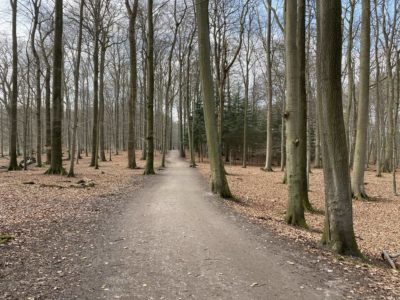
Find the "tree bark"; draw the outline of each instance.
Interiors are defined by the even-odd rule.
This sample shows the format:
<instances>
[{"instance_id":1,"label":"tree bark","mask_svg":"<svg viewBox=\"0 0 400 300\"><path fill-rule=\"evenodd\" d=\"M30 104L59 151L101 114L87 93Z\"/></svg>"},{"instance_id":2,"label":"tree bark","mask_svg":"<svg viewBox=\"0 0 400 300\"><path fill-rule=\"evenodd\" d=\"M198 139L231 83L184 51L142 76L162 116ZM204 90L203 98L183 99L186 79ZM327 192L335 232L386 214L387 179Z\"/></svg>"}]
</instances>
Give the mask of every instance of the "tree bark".
<instances>
[{"instance_id":1,"label":"tree bark","mask_svg":"<svg viewBox=\"0 0 400 300\"><path fill-rule=\"evenodd\" d=\"M179 148L179 153L180 157L184 158L185 156L184 136L183 115L183 92L182 94L183 86L183 54L184 56L182 49L182 39L180 39L179 44L179 51L178 55L179 59L179 63L178 84L178 117L178 126Z\"/></svg>"},{"instance_id":2,"label":"tree bark","mask_svg":"<svg viewBox=\"0 0 400 300\"><path fill-rule=\"evenodd\" d=\"M341 28L341 0L318 0L317 4L318 26L318 39L320 39L321 55L319 63L320 69L318 80L322 93L321 101L318 105L322 136L322 148L324 171L326 205L325 224L322 242L339 254L360 256L355 238L353 226L352 204L350 182L347 145L344 125L342 99L341 70L342 33Z\"/></svg>"},{"instance_id":3,"label":"tree bark","mask_svg":"<svg viewBox=\"0 0 400 300\"><path fill-rule=\"evenodd\" d=\"M154 37L153 10L153 0L148 0L147 16L148 20L147 51L147 72L148 76L147 89L147 138L147 153L146 164L145 168L144 175L150 175L155 174L154 167L154 101Z\"/></svg>"},{"instance_id":4,"label":"tree bark","mask_svg":"<svg viewBox=\"0 0 400 300\"><path fill-rule=\"evenodd\" d=\"M168 58L168 75L166 87L164 105L165 105L163 133L162 134L162 156L161 167L165 167L165 159L167 151L167 147L168 125L169 106L170 98L170 92L172 81L172 60L177 38L180 25L182 23L183 17L179 20L178 20L176 15L177 11L177 1L175 0L174 3L174 14L175 26L173 38Z\"/></svg>"},{"instance_id":5,"label":"tree bark","mask_svg":"<svg viewBox=\"0 0 400 300\"><path fill-rule=\"evenodd\" d=\"M62 90L63 58L63 0L55 0L55 24L54 37L53 60L53 98L52 102L53 106L52 134L51 161L51 165L46 174L61 174L65 176L66 172L62 164L62 119L63 111L62 106L63 94Z\"/></svg>"},{"instance_id":6,"label":"tree bark","mask_svg":"<svg viewBox=\"0 0 400 300\"><path fill-rule=\"evenodd\" d=\"M17 130L18 124L17 115L18 93L18 56L17 33L17 0L9 0L12 8L12 66L13 70L12 75L12 88L10 104L10 131L9 152L10 160L8 169L9 171L16 170L20 169L18 165L17 158Z\"/></svg>"},{"instance_id":7,"label":"tree bark","mask_svg":"<svg viewBox=\"0 0 400 300\"><path fill-rule=\"evenodd\" d=\"M99 83L99 115L98 120L99 126L98 131L99 129L99 150L100 160L103 162L107 161L105 153L105 127L104 123L105 113L105 103L104 92L105 86L104 82L105 70L105 58L107 47L107 36L108 34L106 29L103 29L102 33L100 55Z\"/></svg>"},{"instance_id":8,"label":"tree bark","mask_svg":"<svg viewBox=\"0 0 400 300\"><path fill-rule=\"evenodd\" d=\"M394 85L391 57L393 48L394 36L395 35L397 22L395 21L390 25L386 20L386 16L387 12L386 10L385 1L383 1L381 6L383 21L383 27L382 25L384 40L385 56L387 77L388 87L388 106L387 110L388 128L388 133L386 138L385 157L383 165L383 172L391 172L393 167L392 163L393 157L393 135L395 130L394 125L394 112L393 112L395 104ZM397 9L395 6L394 13L394 20L397 20ZM390 28L391 34L388 33L387 24ZM396 6L397 2L394 3Z\"/></svg>"},{"instance_id":9,"label":"tree bark","mask_svg":"<svg viewBox=\"0 0 400 300\"><path fill-rule=\"evenodd\" d=\"M125 4L128 11L129 21L129 34L130 56L130 91L128 105L129 116L128 135L128 168L133 169L137 167L136 163L135 150L136 149L135 144L136 140L135 133L135 118L136 112L137 90L137 61L136 54L137 56L136 45L136 20L138 8L138 0L134 0L132 7L129 3L129 0L126 0Z\"/></svg>"},{"instance_id":10,"label":"tree bark","mask_svg":"<svg viewBox=\"0 0 400 300\"><path fill-rule=\"evenodd\" d=\"M80 13L79 24L78 41L75 66L74 75L74 112L73 129L72 140L71 155L70 166L69 170L68 177L75 177L74 168L77 138L78 117L79 101L79 91L80 69L81 59L82 39L83 23L84 1L86 0L81 0L80 5Z\"/></svg>"},{"instance_id":11,"label":"tree bark","mask_svg":"<svg viewBox=\"0 0 400 300\"><path fill-rule=\"evenodd\" d=\"M36 125L37 129L36 140L36 163L38 167L42 167L42 160L41 156L42 150L42 139L41 104L42 104L41 97L41 67L40 58L36 48L35 42L36 32L38 24L39 12L40 4L41 4L40 0L33 0L33 22L31 34L31 47L33 55L35 59L36 71L35 85L36 95Z\"/></svg>"},{"instance_id":12,"label":"tree bark","mask_svg":"<svg viewBox=\"0 0 400 300\"><path fill-rule=\"evenodd\" d=\"M381 167L382 161L382 154L381 125L382 121L381 120L381 110L380 87L380 74L379 49L379 36L380 32L379 28L378 7L378 1L374 0L375 8L374 10L375 14L375 60L376 68L375 79L376 83L375 92L376 101L375 112L375 121L376 143L376 177L381 177L382 176L381 172L382 166Z\"/></svg>"},{"instance_id":13,"label":"tree bark","mask_svg":"<svg viewBox=\"0 0 400 300\"><path fill-rule=\"evenodd\" d=\"M306 32L305 27L305 8L306 10L305 0L298 0L297 9L297 38L296 45L297 43L298 65L299 78L298 85L298 104L299 110L298 127L297 129L299 133L298 135L300 140L298 147L299 147L299 155L301 187L301 196L304 207L307 211L314 211L308 197L308 178L307 155L307 103L306 80L306 40L305 36Z\"/></svg>"},{"instance_id":14,"label":"tree bark","mask_svg":"<svg viewBox=\"0 0 400 300\"><path fill-rule=\"evenodd\" d=\"M46 156L46 164L50 164L51 162L51 68L49 63L47 61L46 65L45 84L45 104L46 126L46 136L45 140Z\"/></svg>"},{"instance_id":15,"label":"tree bark","mask_svg":"<svg viewBox=\"0 0 400 300\"><path fill-rule=\"evenodd\" d=\"M304 200L303 181L302 176L305 176L302 171L302 147L300 144L306 145L306 140L303 140L303 136L299 129L300 121L299 119L303 116L300 98L300 70L299 51L303 51L298 48L298 34L297 30L298 24L298 14L297 7L298 1L290 1L286 3L285 53L286 61L286 74L287 94L285 115L286 119L286 131L287 171L288 193L288 206L285 219L287 223L296 226L307 227L304 215Z\"/></svg>"},{"instance_id":16,"label":"tree bark","mask_svg":"<svg viewBox=\"0 0 400 300\"><path fill-rule=\"evenodd\" d=\"M210 51L209 29L208 8L209 0L196 0L196 18L198 33L198 42L199 58L202 94L204 106L203 106L209 157L211 172L211 186L212 192L217 194L224 198L228 198L232 196L229 188L224 169L219 144L217 126L215 118L215 98L212 74L211 70Z\"/></svg>"},{"instance_id":17,"label":"tree bark","mask_svg":"<svg viewBox=\"0 0 400 300\"><path fill-rule=\"evenodd\" d=\"M264 170L269 172L273 171L272 166L272 100L273 96L272 83L272 71L271 48L271 41L272 33L271 35L272 27L272 5L271 0L267 0L268 2L268 9L267 16L268 20L267 27L266 50L267 62L267 104L268 102L267 109L267 129L266 152L266 161L265 165Z\"/></svg>"},{"instance_id":18,"label":"tree bark","mask_svg":"<svg viewBox=\"0 0 400 300\"><path fill-rule=\"evenodd\" d=\"M186 66L186 93L185 97L186 107L186 113L188 120L187 125L188 123L188 140L189 144L190 162L190 167L194 168L196 166L194 148L193 122L194 117L193 110L191 110L190 106L191 102L190 97L190 71L191 65L190 61L192 50L192 45L194 37L195 31L193 31L190 38L188 49L187 59Z\"/></svg>"},{"instance_id":19,"label":"tree bark","mask_svg":"<svg viewBox=\"0 0 400 300\"><path fill-rule=\"evenodd\" d=\"M347 62L348 76L348 84L347 91L348 89L347 101L347 105L345 119L345 125L346 135L347 147L351 150L351 141L350 137L351 133L350 128L350 117L352 108L353 96L354 77L353 64L352 54L353 46L353 26L354 20L355 4L355 0L350 0L350 14L348 34L348 41L346 58ZM352 154L349 150L349 165L352 160L351 155ZM355 110L355 104L353 109Z\"/></svg>"},{"instance_id":20,"label":"tree bark","mask_svg":"<svg viewBox=\"0 0 400 300\"><path fill-rule=\"evenodd\" d=\"M92 153L90 166L97 168L98 166L98 136L99 102L99 43L99 38L100 32L98 16L95 16L94 25L94 34L93 66L93 114L92 137L92 147L91 151Z\"/></svg>"},{"instance_id":21,"label":"tree bark","mask_svg":"<svg viewBox=\"0 0 400 300\"><path fill-rule=\"evenodd\" d=\"M251 27L252 19L250 19L247 25L248 26L247 35L247 40L245 60L245 66L244 70L242 69L244 85L245 90L244 93L244 106L243 129L243 138L242 165L243 169L247 167L248 147L248 114L249 92L249 82L250 78L249 74L250 70L251 48L250 41ZM229 153L225 153L226 157Z\"/></svg>"},{"instance_id":22,"label":"tree bark","mask_svg":"<svg viewBox=\"0 0 400 300\"><path fill-rule=\"evenodd\" d=\"M367 198L367 195L365 191L364 178L364 172L366 160L367 146L368 119L369 117L369 85L370 63L370 0L362 0L361 41L360 68L360 79L359 88L360 92L359 97L356 142L353 164L352 183L352 194L355 199L361 200Z\"/></svg>"}]
</instances>

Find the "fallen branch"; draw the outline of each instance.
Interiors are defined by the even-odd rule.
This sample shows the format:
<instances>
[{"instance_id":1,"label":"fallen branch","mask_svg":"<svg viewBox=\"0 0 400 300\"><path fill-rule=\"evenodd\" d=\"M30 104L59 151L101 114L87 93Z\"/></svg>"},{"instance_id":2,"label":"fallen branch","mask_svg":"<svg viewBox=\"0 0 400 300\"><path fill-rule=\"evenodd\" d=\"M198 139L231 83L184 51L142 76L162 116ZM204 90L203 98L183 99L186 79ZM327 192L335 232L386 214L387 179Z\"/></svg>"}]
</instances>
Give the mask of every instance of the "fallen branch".
<instances>
[{"instance_id":1,"label":"fallen branch","mask_svg":"<svg viewBox=\"0 0 400 300\"><path fill-rule=\"evenodd\" d=\"M90 188L95 186L95 183L92 181L88 181L80 180L82 181L78 181L77 184L72 184L68 186L64 186L55 184L40 184L40 187L45 188L56 188L60 189L69 188Z\"/></svg>"},{"instance_id":2,"label":"fallen branch","mask_svg":"<svg viewBox=\"0 0 400 300\"><path fill-rule=\"evenodd\" d=\"M383 250L382 255L381 253L382 258L388 262L393 269L397 270L396 263L395 263L397 258L400 257L400 253L394 255L390 255L386 250Z\"/></svg>"}]
</instances>

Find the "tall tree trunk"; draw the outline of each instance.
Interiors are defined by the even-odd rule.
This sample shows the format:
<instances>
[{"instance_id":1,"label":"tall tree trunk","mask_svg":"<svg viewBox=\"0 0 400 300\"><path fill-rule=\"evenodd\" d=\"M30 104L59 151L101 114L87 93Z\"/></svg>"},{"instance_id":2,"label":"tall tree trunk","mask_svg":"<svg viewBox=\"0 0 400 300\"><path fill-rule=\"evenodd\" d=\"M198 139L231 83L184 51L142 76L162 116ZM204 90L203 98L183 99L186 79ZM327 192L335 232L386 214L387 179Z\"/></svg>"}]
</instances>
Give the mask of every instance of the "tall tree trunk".
<instances>
[{"instance_id":1,"label":"tall tree trunk","mask_svg":"<svg viewBox=\"0 0 400 300\"><path fill-rule=\"evenodd\" d=\"M375 58L376 70L375 77L376 85L375 90L376 96L375 117L376 145L376 176L381 178L382 160L382 155L381 124L381 110L380 87L380 74L379 49L379 36L380 32L379 28L378 7L378 1L374 0L375 8L374 7L375 15Z\"/></svg>"},{"instance_id":2,"label":"tall tree trunk","mask_svg":"<svg viewBox=\"0 0 400 300\"><path fill-rule=\"evenodd\" d=\"M45 106L46 124L46 128L45 132L46 132L45 144L46 152L46 164L50 164L51 162L51 71L50 64L46 61L45 86Z\"/></svg>"},{"instance_id":3,"label":"tall tree trunk","mask_svg":"<svg viewBox=\"0 0 400 300\"><path fill-rule=\"evenodd\" d=\"M67 126L65 126L65 134L67 137L66 142L67 140L67 151L68 155L67 159L70 160L71 158L71 111L70 96L70 92L69 94L70 89L67 83L67 80L63 74L64 78L64 83L63 85L66 103L66 113L65 115L67 123Z\"/></svg>"},{"instance_id":4,"label":"tall tree trunk","mask_svg":"<svg viewBox=\"0 0 400 300\"><path fill-rule=\"evenodd\" d=\"M122 134L121 132L122 138L122 147L123 151L126 151L127 150L126 141L126 125L125 127L126 119L125 107L126 97L126 73L124 70L122 73L122 89L121 93L122 101L121 105L122 111Z\"/></svg>"},{"instance_id":5,"label":"tall tree trunk","mask_svg":"<svg viewBox=\"0 0 400 300\"><path fill-rule=\"evenodd\" d=\"M194 117L193 110L190 109L191 104L190 95L190 72L191 64L190 62L192 49L192 45L194 37L195 31L193 31L190 38L188 49L187 59L186 66L186 93L185 97L186 107L186 113L188 121L187 123L188 125L188 140L189 146L190 162L190 166L192 167L196 167L194 148L193 133L193 119Z\"/></svg>"},{"instance_id":6,"label":"tall tree trunk","mask_svg":"<svg viewBox=\"0 0 400 300\"><path fill-rule=\"evenodd\" d=\"M298 34L297 30L299 17L297 9L297 1L286 2L285 54L286 60L286 76L287 92L286 111L285 109L287 138L286 142L287 160L288 201L288 206L286 214L286 223L297 226L307 227L304 215L304 200L303 181L302 176L305 176L302 171L302 151L303 147L300 144L306 145L306 140L303 140L303 136L299 129L300 121L299 119L303 116L302 112L303 108L300 99L299 87L300 81L300 70L299 51L303 51L298 48Z\"/></svg>"},{"instance_id":7,"label":"tall tree trunk","mask_svg":"<svg viewBox=\"0 0 400 300\"><path fill-rule=\"evenodd\" d=\"M350 168L352 168L354 159L355 146L356 140L357 128L358 108L358 101L356 95L356 87L354 81L354 61L353 64L352 70L353 81L351 93L352 97L352 105L353 107L352 112L353 116L351 120L352 125L351 123L350 127L351 129L350 141L349 156L349 164Z\"/></svg>"},{"instance_id":8,"label":"tall tree trunk","mask_svg":"<svg viewBox=\"0 0 400 300\"><path fill-rule=\"evenodd\" d=\"M63 59L63 0L55 0L55 24L54 37L53 60L53 110L52 131L51 164L50 169L45 173L50 174L66 174L62 164L62 116L63 112L62 105L63 96L62 89Z\"/></svg>"},{"instance_id":9,"label":"tall tree trunk","mask_svg":"<svg viewBox=\"0 0 400 300\"><path fill-rule=\"evenodd\" d=\"M74 112L73 129L72 140L71 155L70 166L69 170L68 177L75 177L74 169L75 155L76 151L77 135L78 120L79 98L79 89L80 71L81 57L82 39L83 23L84 1L86 0L81 0L80 5L79 31L78 36L78 43L77 47L76 60L74 74Z\"/></svg>"},{"instance_id":10,"label":"tall tree trunk","mask_svg":"<svg viewBox=\"0 0 400 300\"><path fill-rule=\"evenodd\" d=\"M30 122L30 116L29 112L30 108L31 88L30 79L30 68L31 70L30 59L28 53L27 54L27 61L28 59L27 68L27 74L26 78L27 90L27 95L23 97L24 120L23 125L23 162L24 160L23 170L27 170L27 165L28 155L30 155L28 152L28 134ZM29 144L29 148L32 148L32 144L30 142Z\"/></svg>"},{"instance_id":11,"label":"tall tree trunk","mask_svg":"<svg viewBox=\"0 0 400 300\"><path fill-rule=\"evenodd\" d=\"M120 104L119 99L120 93L119 95L120 87L119 89L120 83L120 78L118 78L115 87L115 102L114 106L115 112L115 129L114 127L115 133L115 155L118 155L119 153L120 142L119 138L120 134L120 129L119 108Z\"/></svg>"},{"instance_id":12,"label":"tall tree trunk","mask_svg":"<svg viewBox=\"0 0 400 300\"><path fill-rule=\"evenodd\" d=\"M385 157L383 167L383 172L391 172L392 168L393 146L393 140L392 138L394 130L394 114L393 112L394 108L393 81L392 66L390 60L390 54L387 54L386 61L387 78L386 80L388 88L388 100L387 111L388 127L386 139L385 153Z\"/></svg>"},{"instance_id":13,"label":"tall tree trunk","mask_svg":"<svg viewBox=\"0 0 400 300\"><path fill-rule=\"evenodd\" d=\"M231 194L226 177L221 155L218 139L217 125L215 119L215 98L212 74L211 70L210 51L209 26L208 11L209 0L196 0L196 18L198 33L198 38L199 58L202 93L204 106L204 115L209 156L211 171L211 187L213 192L225 198L231 197Z\"/></svg>"},{"instance_id":14,"label":"tall tree trunk","mask_svg":"<svg viewBox=\"0 0 400 300\"><path fill-rule=\"evenodd\" d=\"M179 146L179 153L181 158L185 157L184 135L183 116L183 95L182 91L183 87L183 60L182 45L182 39L180 39L179 48L179 67L178 82L179 80L178 87L179 88L178 95L179 93L178 100L178 126Z\"/></svg>"},{"instance_id":15,"label":"tall tree trunk","mask_svg":"<svg viewBox=\"0 0 400 300\"><path fill-rule=\"evenodd\" d=\"M387 3L384 0L381 5L382 14L383 22L383 27L382 25L384 40L385 56L387 77L388 89L388 103L387 108L388 130L386 140L385 153L385 157L383 167L383 172L390 172L394 166L392 165L393 153L393 141L392 137L395 131L394 124L394 112L393 112L395 104L394 85L391 57L392 57L393 44L394 40L394 34L396 31L396 21L393 22L393 24L389 24L386 21L386 16L387 12L385 4ZM397 9L395 6L394 15L394 19L397 20ZM391 26L391 32L390 37L388 31L387 26ZM393 3L397 6L397 1Z\"/></svg>"},{"instance_id":16,"label":"tall tree trunk","mask_svg":"<svg viewBox=\"0 0 400 300\"><path fill-rule=\"evenodd\" d=\"M350 0L350 13L348 35L348 41L346 59L347 63L348 75L348 86L347 105L345 119L345 123L346 137L347 145L348 149L351 149L351 141L350 137L351 133L350 128L350 120L353 98L354 75L353 66L352 52L353 48L353 27L355 7L355 0ZM349 165L352 160L351 156L351 151L349 151ZM355 110L355 104L353 109Z\"/></svg>"},{"instance_id":17,"label":"tall tree trunk","mask_svg":"<svg viewBox=\"0 0 400 300\"><path fill-rule=\"evenodd\" d=\"M89 83L89 76L86 72L86 94L87 98L85 112L86 110L85 127L85 153L86 157L88 157L89 145L89 106L90 102Z\"/></svg>"},{"instance_id":18,"label":"tall tree trunk","mask_svg":"<svg viewBox=\"0 0 400 300\"><path fill-rule=\"evenodd\" d=\"M322 96L321 85L319 84L320 72L321 51L320 38L320 26L317 26L316 52L316 74L317 78L316 93L316 130L315 135L316 133L315 152L315 159L314 168L321 168L322 166L321 153L322 125L320 122L321 118L320 117L320 111L319 106L322 102ZM317 22L319 25L319 17L317 11ZM319 0L317 0L317 8L319 9Z\"/></svg>"},{"instance_id":19,"label":"tall tree trunk","mask_svg":"<svg viewBox=\"0 0 400 300\"><path fill-rule=\"evenodd\" d=\"M283 115L281 118L281 157L280 168L282 172L285 170L286 164L286 141L285 118ZM283 94L282 101L282 111L284 112L286 108L286 98L285 94Z\"/></svg>"},{"instance_id":20,"label":"tall tree trunk","mask_svg":"<svg viewBox=\"0 0 400 300\"><path fill-rule=\"evenodd\" d=\"M393 193L396 197L398 195L397 192L396 174L397 164L397 141L396 137L397 135L398 113L400 98L400 50L397 50L396 74L396 101L394 115L394 129L392 138L393 140L393 157L392 166L393 164L392 173L392 179Z\"/></svg>"},{"instance_id":21,"label":"tall tree trunk","mask_svg":"<svg viewBox=\"0 0 400 300\"><path fill-rule=\"evenodd\" d=\"M4 119L3 110L3 106L4 105L0 104L0 138L0 156L3 157L4 157L4 128L3 117Z\"/></svg>"},{"instance_id":22,"label":"tall tree trunk","mask_svg":"<svg viewBox=\"0 0 400 300\"><path fill-rule=\"evenodd\" d=\"M147 151L146 165L145 168L144 175L148 175L155 174L154 167L154 101L154 39L154 35L153 12L153 0L148 0L147 16L148 20L147 51L147 72L148 76L147 89Z\"/></svg>"},{"instance_id":23,"label":"tall tree trunk","mask_svg":"<svg viewBox=\"0 0 400 300\"><path fill-rule=\"evenodd\" d=\"M143 21L141 33L142 37L142 52L141 50L142 58L143 81L142 97L143 113L143 123L140 125L143 126L143 131L142 142L143 144L141 156L141 160L146 160L147 156L147 101L147 59L145 55L147 46L147 41L145 28L144 21Z\"/></svg>"},{"instance_id":24,"label":"tall tree trunk","mask_svg":"<svg viewBox=\"0 0 400 300\"><path fill-rule=\"evenodd\" d=\"M360 200L367 198L364 182L364 172L366 159L367 145L368 120L369 116L369 85L370 63L370 0L362 0L361 41L360 68L360 80L358 112L356 141L353 165L352 182L352 191L353 197Z\"/></svg>"},{"instance_id":25,"label":"tall tree trunk","mask_svg":"<svg viewBox=\"0 0 400 300\"><path fill-rule=\"evenodd\" d=\"M103 30L102 34L100 54L99 84L99 115L98 119L99 125L99 150L100 160L103 162L107 161L105 153L105 128L104 124L105 112L105 101L104 92L105 86L104 82L105 70L105 56L107 47L106 42L107 44L107 31Z\"/></svg>"},{"instance_id":26,"label":"tall tree trunk","mask_svg":"<svg viewBox=\"0 0 400 300\"><path fill-rule=\"evenodd\" d=\"M177 1L175 0L174 3L174 15L175 25L174 34L169 54L168 59L168 75L165 96L165 108L164 123L162 137L162 156L161 167L165 167L165 159L167 151L167 143L168 123L170 92L172 81L172 60L175 47L177 39L179 27L182 22L183 16L179 21L176 16L177 10Z\"/></svg>"},{"instance_id":27,"label":"tall tree trunk","mask_svg":"<svg viewBox=\"0 0 400 300\"><path fill-rule=\"evenodd\" d=\"M244 75L243 77L244 81L245 88L244 95L244 107L243 128L243 146L242 167L245 168L247 167L248 145L248 114L249 92L249 76L250 54L250 33L248 33L247 36L247 45L245 63L245 70L243 71ZM251 26L251 20L248 25ZM229 153L225 153L226 156Z\"/></svg>"},{"instance_id":28,"label":"tall tree trunk","mask_svg":"<svg viewBox=\"0 0 400 300\"><path fill-rule=\"evenodd\" d=\"M299 114L298 123L298 134L300 141L298 146L299 148L299 154L301 189L301 197L305 209L309 211L314 211L308 197L308 178L307 155L307 102L306 79L306 41L305 34L306 36L305 23L305 11L306 9L305 0L298 0L297 9L297 38L296 45L297 43L299 82L298 99Z\"/></svg>"},{"instance_id":29,"label":"tall tree trunk","mask_svg":"<svg viewBox=\"0 0 400 300\"><path fill-rule=\"evenodd\" d=\"M41 105L42 101L41 100L41 69L40 58L35 45L36 32L38 24L39 12L40 4L40 0L33 0L33 22L31 34L31 47L33 55L35 59L36 71L36 76L35 80L36 86L35 88L36 92L36 128L37 126L36 142L37 166L40 167L42 166L42 160L41 156L42 152L42 138Z\"/></svg>"},{"instance_id":30,"label":"tall tree trunk","mask_svg":"<svg viewBox=\"0 0 400 300\"><path fill-rule=\"evenodd\" d=\"M137 167L136 163L135 150L136 149L135 144L136 140L135 135L135 121L137 94L137 78L136 37L136 21L138 6L138 0L134 0L132 8L128 0L126 0L125 4L128 11L129 19L129 34L130 56L130 91L128 105L129 118L128 133L128 168L133 169Z\"/></svg>"},{"instance_id":31,"label":"tall tree trunk","mask_svg":"<svg viewBox=\"0 0 400 300\"><path fill-rule=\"evenodd\" d=\"M9 152L10 160L8 170L19 170L17 159L17 130L18 124L17 115L18 93L18 56L17 33L17 0L9 0L12 8L12 69L13 67L12 76L12 88L10 104L10 131Z\"/></svg>"},{"instance_id":32,"label":"tall tree trunk","mask_svg":"<svg viewBox=\"0 0 400 300\"><path fill-rule=\"evenodd\" d=\"M271 35L272 27L272 5L271 0L267 0L268 2L268 10L267 17L268 15L267 32L266 44L267 68L267 103L268 101L267 110L267 129L266 152L266 161L265 165L264 170L269 172L273 171L272 166L272 100L273 96L272 85L272 70L271 47L271 41L272 33Z\"/></svg>"},{"instance_id":33,"label":"tall tree trunk","mask_svg":"<svg viewBox=\"0 0 400 300\"><path fill-rule=\"evenodd\" d=\"M318 82L321 86L322 96L322 102L318 104L321 130L326 202L325 225L322 241L337 253L351 255L360 255L356 241L353 226L352 204L347 147L343 115L341 79L341 54L342 48L341 13L341 0L336 0L317 0L318 30L317 36L320 41L320 55L318 78Z\"/></svg>"},{"instance_id":34,"label":"tall tree trunk","mask_svg":"<svg viewBox=\"0 0 400 300\"><path fill-rule=\"evenodd\" d=\"M93 60L93 95L93 115L92 138L92 147L91 151L92 153L90 167L97 167L98 157L98 136L99 102L99 59L99 26L98 21L96 16L95 23L94 41Z\"/></svg>"}]
</instances>

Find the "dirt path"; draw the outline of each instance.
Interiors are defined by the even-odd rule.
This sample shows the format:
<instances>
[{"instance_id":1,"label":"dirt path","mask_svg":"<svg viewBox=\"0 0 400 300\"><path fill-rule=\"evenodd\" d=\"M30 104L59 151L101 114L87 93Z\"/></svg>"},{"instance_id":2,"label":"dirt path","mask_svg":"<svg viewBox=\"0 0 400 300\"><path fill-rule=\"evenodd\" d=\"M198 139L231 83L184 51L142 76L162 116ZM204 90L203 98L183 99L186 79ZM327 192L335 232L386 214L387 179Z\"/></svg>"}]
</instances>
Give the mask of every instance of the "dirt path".
<instances>
[{"instance_id":1,"label":"dirt path","mask_svg":"<svg viewBox=\"0 0 400 300\"><path fill-rule=\"evenodd\" d=\"M179 159L176 152L172 152L169 157L168 168L158 175L147 178L143 187L130 197L120 216L110 219L104 229L103 235L85 256L83 261L89 265L81 275L79 283L63 292L63 297L73 297L91 299L200 299L340 299L348 288L341 280L323 270L312 265L310 257L273 235L235 214L209 193L205 182L197 171L188 167L187 163Z\"/></svg>"}]
</instances>

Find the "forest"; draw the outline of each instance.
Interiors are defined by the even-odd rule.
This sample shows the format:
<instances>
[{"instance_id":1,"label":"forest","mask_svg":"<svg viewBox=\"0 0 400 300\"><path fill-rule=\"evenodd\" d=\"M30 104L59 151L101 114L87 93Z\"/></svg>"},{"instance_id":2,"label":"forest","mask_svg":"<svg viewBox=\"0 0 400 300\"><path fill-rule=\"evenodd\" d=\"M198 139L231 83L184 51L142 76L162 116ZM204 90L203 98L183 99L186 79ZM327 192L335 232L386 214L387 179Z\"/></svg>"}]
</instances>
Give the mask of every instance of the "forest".
<instances>
[{"instance_id":1,"label":"forest","mask_svg":"<svg viewBox=\"0 0 400 300\"><path fill-rule=\"evenodd\" d=\"M14 265L18 265L35 252L46 229L51 240L60 233L50 225L56 222L70 224L95 224L102 218L129 202L148 194L166 203L186 189L186 198L195 201L198 174L209 183L208 189L235 213L250 219L288 241L298 241L314 255L323 255L329 265L333 258L341 271L357 268L357 278L368 278L351 291L368 299L400 297L398 267L400 226L397 170L400 163L399 141L400 63L400 0L181 0L2 0L0 12L0 173L0 254L0 279L14 272ZM4 299L25 298L31 290L11 276L0 288L5 290ZM153 293L121 295L127 299L164 295L156 288ZM185 213L183 201L175 212L162 212L179 220ZM15 246L31 245L30 254L19 252ZM182 191L172 185L182 180ZM250 287L264 286L255 280ZM209 294L209 299L218 298L217 294ZM157 184L162 195L156 196ZM71 298L72 292L60 298ZM248 299L259 299L256 293Z\"/></svg>"}]
</instances>

